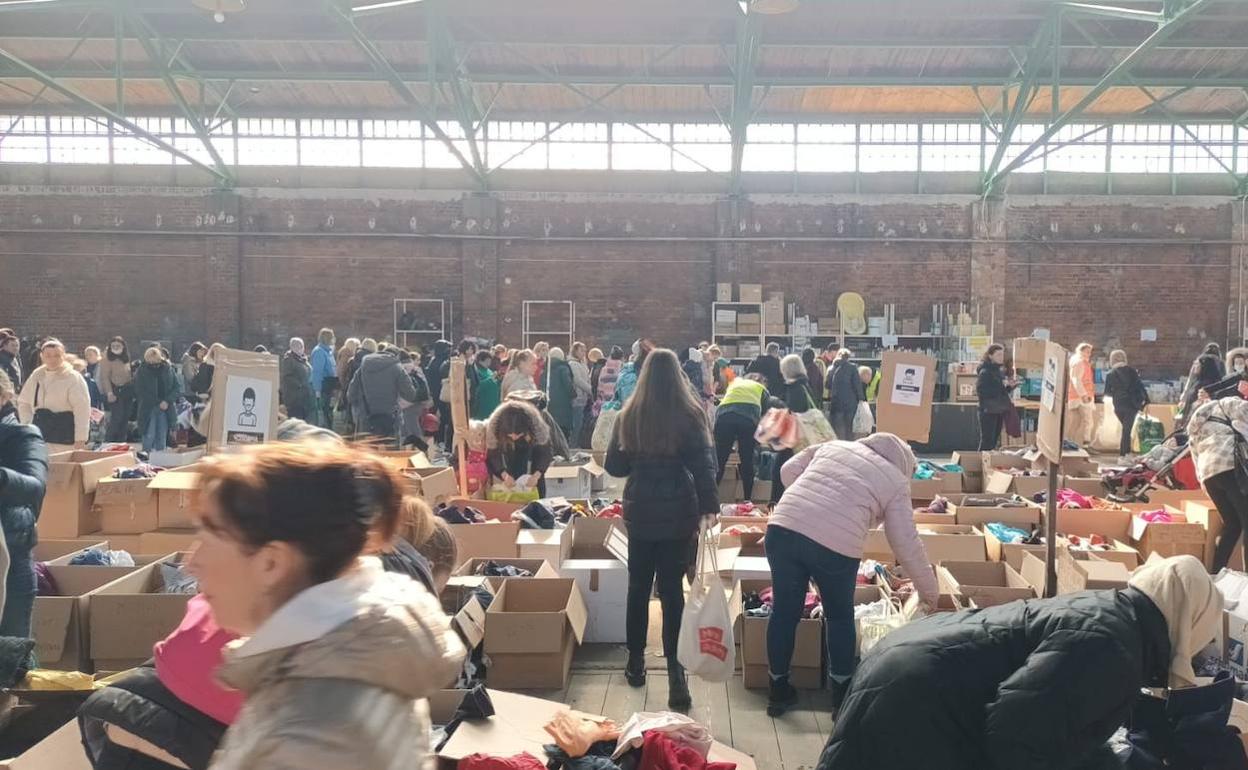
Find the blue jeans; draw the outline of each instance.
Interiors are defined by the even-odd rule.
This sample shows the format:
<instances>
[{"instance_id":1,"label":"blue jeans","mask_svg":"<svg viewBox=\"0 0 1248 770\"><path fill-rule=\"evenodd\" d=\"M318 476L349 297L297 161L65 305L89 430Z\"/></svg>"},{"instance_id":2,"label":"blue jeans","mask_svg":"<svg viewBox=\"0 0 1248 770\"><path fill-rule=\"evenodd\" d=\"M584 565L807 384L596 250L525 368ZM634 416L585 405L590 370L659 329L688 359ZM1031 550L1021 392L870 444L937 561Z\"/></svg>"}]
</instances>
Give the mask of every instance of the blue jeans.
<instances>
[{"instance_id":1,"label":"blue jeans","mask_svg":"<svg viewBox=\"0 0 1248 770\"><path fill-rule=\"evenodd\" d=\"M30 639L33 604L36 594L36 581L32 557L32 549L36 541L34 520L29 515L29 509L19 509L23 512L20 518L14 510L7 511L3 529L9 551L10 561L6 582L6 598L0 622L0 636L9 636Z\"/></svg>"},{"instance_id":2,"label":"blue jeans","mask_svg":"<svg viewBox=\"0 0 1248 770\"><path fill-rule=\"evenodd\" d=\"M567 436L570 448L580 448L580 437L584 423L585 409L584 405L579 406L573 405L572 425L572 435Z\"/></svg>"},{"instance_id":3,"label":"blue jeans","mask_svg":"<svg viewBox=\"0 0 1248 770\"><path fill-rule=\"evenodd\" d=\"M155 408L150 416L142 438L142 446L144 451L162 451L167 448L168 428L168 412Z\"/></svg>"},{"instance_id":4,"label":"blue jeans","mask_svg":"<svg viewBox=\"0 0 1248 770\"><path fill-rule=\"evenodd\" d=\"M797 628L809 584L812 578L822 599L829 673L834 679L847 680L854 671L856 643L853 603L859 560L835 552L800 534L773 524L767 527L765 539L767 557L772 571L773 609L767 629L768 668L774 676L789 675Z\"/></svg>"}]
</instances>

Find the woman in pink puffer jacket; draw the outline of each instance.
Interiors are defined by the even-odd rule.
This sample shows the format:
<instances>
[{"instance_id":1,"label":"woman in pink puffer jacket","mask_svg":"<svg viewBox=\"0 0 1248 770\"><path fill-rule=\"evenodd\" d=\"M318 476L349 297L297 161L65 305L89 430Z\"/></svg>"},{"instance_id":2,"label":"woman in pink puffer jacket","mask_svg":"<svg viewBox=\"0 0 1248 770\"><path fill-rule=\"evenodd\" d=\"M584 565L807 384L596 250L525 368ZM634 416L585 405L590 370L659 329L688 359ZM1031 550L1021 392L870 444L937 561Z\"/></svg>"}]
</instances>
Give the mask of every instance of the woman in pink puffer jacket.
<instances>
[{"instance_id":1,"label":"woman in pink puffer jacket","mask_svg":"<svg viewBox=\"0 0 1248 770\"><path fill-rule=\"evenodd\" d=\"M893 434L878 433L853 442L835 441L809 447L785 463L780 473L787 489L771 515L765 539L767 557L772 571L773 609L767 632L770 684L768 713L776 717L797 702L797 693L788 680L797 627L810 580L814 580L823 604L827 651L835 706L846 689L854 667L856 639L852 596L868 530L883 524L888 542L925 603L936 605L938 585L914 523L909 484L916 462L909 445Z\"/></svg>"}]
</instances>

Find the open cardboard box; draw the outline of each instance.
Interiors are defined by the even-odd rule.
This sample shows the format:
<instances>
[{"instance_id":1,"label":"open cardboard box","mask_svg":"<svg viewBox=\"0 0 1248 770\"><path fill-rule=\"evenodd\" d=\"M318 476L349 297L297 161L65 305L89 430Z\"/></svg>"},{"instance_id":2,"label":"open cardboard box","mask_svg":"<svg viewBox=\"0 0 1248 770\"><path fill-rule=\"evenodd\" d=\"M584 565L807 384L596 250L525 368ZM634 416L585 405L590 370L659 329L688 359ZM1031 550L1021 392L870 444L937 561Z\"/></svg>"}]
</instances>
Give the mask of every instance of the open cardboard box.
<instances>
[{"instance_id":1,"label":"open cardboard box","mask_svg":"<svg viewBox=\"0 0 1248 770\"><path fill-rule=\"evenodd\" d=\"M1188 522L1185 515L1173 512L1174 521L1167 523L1151 523L1134 514L1131 520L1131 542L1140 554L1141 558L1146 559L1153 553L1166 557L1181 555L1192 555L1203 562L1205 558L1205 546L1207 539L1207 532L1202 524Z\"/></svg>"},{"instance_id":2,"label":"open cardboard box","mask_svg":"<svg viewBox=\"0 0 1248 770\"><path fill-rule=\"evenodd\" d=\"M1096 554L1087 553L1075 554L1060 545L1056 551L1057 593L1061 595L1087 590L1116 589L1126 588L1130 573L1122 563L1100 559ZM1046 569L1043 554L1026 553L1024 557L1021 573L1028 584L1032 586L1038 595L1043 595Z\"/></svg>"},{"instance_id":3,"label":"open cardboard box","mask_svg":"<svg viewBox=\"0 0 1248 770\"><path fill-rule=\"evenodd\" d=\"M966 452L954 452L951 459L951 463L961 466L963 470L963 492L978 492L982 490L984 473L983 453L976 451L968 451Z\"/></svg>"},{"instance_id":4,"label":"open cardboard box","mask_svg":"<svg viewBox=\"0 0 1248 770\"><path fill-rule=\"evenodd\" d=\"M622 523L617 519L576 518L564 536L571 542L571 548L559 571L563 577L575 579L587 609L587 623L583 638L585 643L606 643L621 644L626 641L626 618L628 583L628 538Z\"/></svg>"},{"instance_id":5,"label":"open cardboard box","mask_svg":"<svg viewBox=\"0 0 1248 770\"><path fill-rule=\"evenodd\" d=\"M40 537L57 538L74 538L100 531L99 515L94 508L94 496L100 480L111 477L114 468L133 466L134 456L128 452L118 453L75 451L49 455L47 490L37 524Z\"/></svg>"},{"instance_id":6,"label":"open cardboard box","mask_svg":"<svg viewBox=\"0 0 1248 770\"><path fill-rule=\"evenodd\" d=\"M192 516L199 504L199 474L197 466L189 465L184 467L168 470L159 474L151 481L149 488L156 491L158 508L158 527L151 528L191 528L195 526Z\"/></svg>"},{"instance_id":7,"label":"open cardboard box","mask_svg":"<svg viewBox=\"0 0 1248 770\"><path fill-rule=\"evenodd\" d=\"M404 470L403 474L408 481L411 492L433 506L456 499L460 493L455 471L449 467L413 467ZM420 458L425 458L421 453Z\"/></svg>"},{"instance_id":8,"label":"open cardboard box","mask_svg":"<svg viewBox=\"0 0 1248 770\"><path fill-rule=\"evenodd\" d=\"M93 595L90 617L90 650L96 671L122 671L141 664L152 657L153 645L175 630L185 615L186 605L192 595L161 593L164 585L161 564L176 564L177 554L171 554L105 585Z\"/></svg>"},{"instance_id":9,"label":"open cardboard box","mask_svg":"<svg viewBox=\"0 0 1248 770\"><path fill-rule=\"evenodd\" d=\"M103 478L98 481L94 499L95 513L99 518L101 531L106 534L137 534L158 528L158 495L150 486L153 479L144 478L132 479Z\"/></svg>"},{"instance_id":10,"label":"open cardboard box","mask_svg":"<svg viewBox=\"0 0 1248 770\"><path fill-rule=\"evenodd\" d=\"M518 557L525 559L541 559L557 569L562 565L572 547L572 538L570 529L520 529L516 538Z\"/></svg>"},{"instance_id":11,"label":"open cardboard box","mask_svg":"<svg viewBox=\"0 0 1248 770\"><path fill-rule=\"evenodd\" d=\"M546 756L543 746L552 742L544 727L560 712L571 711L572 715L598 720L603 717L571 710L566 703L544 700L491 688L488 692L495 708L495 716L489 719L464 721L444 747L437 753L440 770L454 770L459 760L472 754L481 753L496 756L512 756L526 751L543 762ZM736 763L737 770L758 770L754 760L748 755L717 742L710 747L707 760Z\"/></svg>"},{"instance_id":12,"label":"open cardboard box","mask_svg":"<svg viewBox=\"0 0 1248 770\"><path fill-rule=\"evenodd\" d=\"M1059 477L1059 488L1066 488L1085 496L1090 496L1100 497L1106 495L1106 490L1099 476L1091 477L1080 477L1068 475Z\"/></svg>"},{"instance_id":13,"label":"open cardboard box","mask_svg":"<svg viewBox=\"0 0 1248 770\"><path fill-rule=\"evenodd\" d=\"M743 606L744 596L749 593L757 593L772 586L769 580L746 579L737 583L730 599L730 617L740 620L742 673L744 686L748 689L764 689L769 685L767 642L768 617L752 617L745 614ZM800 689L820 689L823 685L823 623L821 619L799 619L791 662L790 683ZM878 587L868 586L875 589L875 601L881 596Z\"/></svg>"},{"instance_id":14,"label":"open cardboard box","mask_svg":"<svg viewBox=\"0 0 1248 770\"><path fill-rule=\"evenodd\" d=\"M574 650L582 642L587 622L587 609L574 579L557 579L505 580L486 612L484 648L491 661L486 680L494 687L509 689L538 688L563 689L567 684Z\"/></svg>"},{"instance_id":15,"label":"open cardboard box","mask_svg":"<svg viewBox=\"0 0 1248 770\"><path fill-rule=\"evenodd\" d=\"M36 653L41 667L55 670L88 672L92 670L89 645L90 627L90 603L101 588L141 568L123 567L49 565L48 570L57 585L60 594L53 596L36 596L34 601L31 633L36 642Z\"/></svg>"},{"instance_id":16,"label":"open cardboard box","mask_svg":"<svg viewBox=\"0 0 1248 770\"><path fill-rule=\"evenodd\" d=\"M1170 507L1182 511L1188 501L1194 501L1212 505L1212 501L1203 489L1186 490L1180 489L1159 489L1150 490L1146 495L1149 506L1148 510L1156 510L1165 507Z\"/></svg>"},{"instance_id":17,"label":"open cardboard box","mask_svg":"<svg viewBox=\"0 0 1248 770\"><path fill-rule=\"evenodd\" d=\"M1023 507L979 506L966 504L973 498L969 496L961 503L951 503L948 510L955 515L956 523L960 525L982 526L991 523L998 522L1022 529L1029 529L1040 524L1043 510L1032 502Z\"/></svg>"},{"instance_id":18,"label":"open cardboard box","mask_svg":"<svg viewBox=\"0 0 1248 770\"><path fill-rule=\"evenodd\" d=\"M765 553L765 532L761 533L745 533L734 535L719 535L716 560L721 578L728 579L733 583L745 579L771 580L771 569Z\"/></svg>"},{"instance_id":19,"label":"open cardboard box","mask_svg":"<svg viewBox=\"0 0 1248 770\"><path fill-rule=\"evenodd\" d=\"M449 500L446 504L457 506L461 508L470 507L480 512L489 520L509 523L513 513L523 508L523 504L472 499L457 497Z\"/></svg>"},{"instance_id":20,"label":"open cardboard box","mask_svg":"<svg viewBox=\"0 0 1248 770\"><path fill-rule=\"evenodd\" d=\"M48 562L64 556L69 556L90 548L109 548L108 538L87 536L82 538L58 539L40 539L32 550L32 559L37 562Z\"/></svg>"},{"instance_id":21,"label":"open cardboard box","mask_svg":"<svg viewBox=\"0 0 1248 770\"><path fill-rule=\"evenodd\" d=\"M945 560L958 561L986 561L985 534L970 525L917 524L917 529L920 539L924 544L929 560L934 564ZM894 563L896 559L887 538L886 529L880 527L868 531L864 546L864 557L887 563Z\"/></svg>"},{"instance_id":22,"label":"open cardboard box","mask_svg":"<svg viewBox=\"0 0 1248 770\"><path fill-rule=\"evenodd\" d=\"M1035 590L1019 573L1007 564L1002 562L959 562L945 561L938 566L937 573L942 592L973 600L978 607L983 608L1011 602L1019 599L1036 598Z\"/></svg>"},{"instance_id":23,"label":"open cardboard box","mask_svg":"<svg viewBox=\"0 0 1248 770\"><path fill-rule=\"evenodd\" d=\"M591 498L597 486L596 482L600 477L605 481L606 471L592 459L576 465L560 464L552 464L545 474L547 494L554 496L562 496L570 498Z\"/></svg>"},{"instance_id":24,"label":"open cardboard box","mask_svg":"<svg viewBox=\"0 0 1248 770\"><path fill-rule=\"evenodd\" d=\"M189 466L200 461L206 454L206 446L198 446L194 447L172 447L165 450L152 450L149 454L149 462L154 466L172 469Z\"/></svg>"},{"instance_id":25,"label":"open cardboard box","mask_svg":"<svg viewBox=\"0 0 1248 770\"><path fill-rule=\"evenodd\" d=\"M521 531L519 522L490 521L486 523L476 524L452 524L448 526L457 543L458 555L461 560L480 557L509 559L519 557L518 536Z\"/></svg>"},{"instance_id":26,"label":"open cardboard box","mask_svg":"<svg viewBox=\"0 0 1248 770\"><path fill-rule=\"evenodd\" d=\"M985 474L985 493L994 495L1015 494L1030 500L1035 495L1048 490L1048 477L1041 475L1017 476L1007 471L999 470L994 470Z\"/></svg>"},{"instance_id":27,"label":"open cardboard box","mask_svg":"<svg viewBox=\"0 0 1248 770\"><path fill-rule=\"evenodd\" d=\"M61 727L17 757L5 760L0 759L0 770L92 770L92 766L83 747L81 732L76 718Z\"/></svg>"}]
</instances>

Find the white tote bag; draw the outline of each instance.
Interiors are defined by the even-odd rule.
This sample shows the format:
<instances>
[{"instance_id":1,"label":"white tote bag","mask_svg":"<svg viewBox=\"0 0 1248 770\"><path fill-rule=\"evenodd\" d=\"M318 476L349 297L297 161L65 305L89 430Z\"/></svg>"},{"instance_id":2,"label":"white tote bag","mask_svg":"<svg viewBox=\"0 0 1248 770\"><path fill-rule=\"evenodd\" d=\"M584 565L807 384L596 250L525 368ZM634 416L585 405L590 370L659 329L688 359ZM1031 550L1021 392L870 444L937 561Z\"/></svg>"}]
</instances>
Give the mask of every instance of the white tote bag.
<instances>
[{"instance_id":1,"label":"white tote bag","mask_svg":"<svg viewBox=\"0 0 1248 770\"><path fill-rule=\"evenodd\" d=\"M693 582L685 605L678 645L678 659L688 672L708 682L726 682L734 674L735 652L732 621L727 600L718 573L716 544L704 523L700 529L696 576Z\"/></svg>"}]
</instances>

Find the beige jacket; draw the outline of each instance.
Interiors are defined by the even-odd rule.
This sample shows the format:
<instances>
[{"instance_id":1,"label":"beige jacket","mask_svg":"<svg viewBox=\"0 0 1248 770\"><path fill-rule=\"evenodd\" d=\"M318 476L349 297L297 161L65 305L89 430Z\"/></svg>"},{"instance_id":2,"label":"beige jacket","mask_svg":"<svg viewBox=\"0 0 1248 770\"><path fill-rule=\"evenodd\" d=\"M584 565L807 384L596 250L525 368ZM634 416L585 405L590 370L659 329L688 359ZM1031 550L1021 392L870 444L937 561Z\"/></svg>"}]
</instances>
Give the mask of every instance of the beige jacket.
<instances>
[{"instance_id":1,"label":"beige jacket","mask_svg":"<svg viewBox=\"0 0 1248 770\"><path fill-rule=\"evenodd\" d=\"M89 389L84 378L71 367L67 365L56 371L50 371L44 365L36 368L25 383L18 398L17 406L20 421L28 424L33 421L34 413L39 409L46 409L53 412L73 412L75 442L85 442L89 436L91 409Z\"/></svg>"},{"instance_id":2,"label":"beige jacket","mask_svg":"<svg viewBox=\"0 0 1248 770\"><path fill-rule=\"evenodd\" d=\"M231 648L218 675L223 684L246 692L246 705L226 734L210 768L216 770L410 770L430 767L428 694L453 683L466 652L435 598L408 577L384 572L378 559L367 558L350 575L304 590L270 617L254 635Z\"/></svg>"},{"instance_id":3,"label":"beige jacket","mask_svg":"<svg viewBox=\"0 0 1248 770\"><path fill-rule=\"evenodd\" d=\"M128 384L132 380L132 375L129 362L109 359L106 354L100 361L98 376L98 384L105 398L114 394L116 389Z\"/></svg>"}]
</instances>

